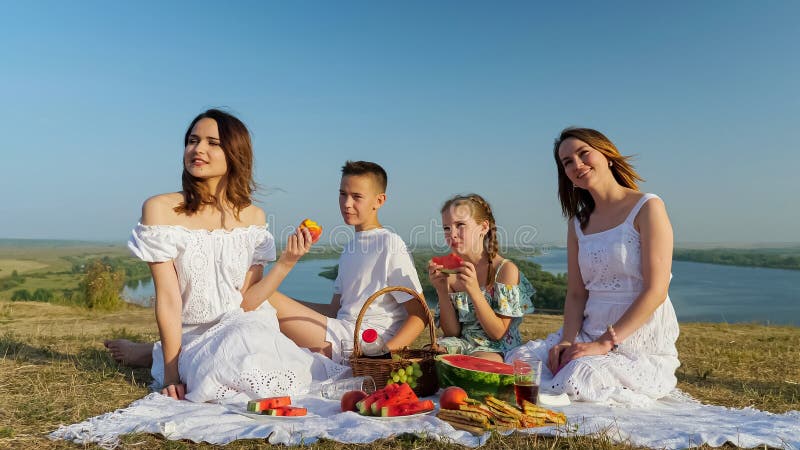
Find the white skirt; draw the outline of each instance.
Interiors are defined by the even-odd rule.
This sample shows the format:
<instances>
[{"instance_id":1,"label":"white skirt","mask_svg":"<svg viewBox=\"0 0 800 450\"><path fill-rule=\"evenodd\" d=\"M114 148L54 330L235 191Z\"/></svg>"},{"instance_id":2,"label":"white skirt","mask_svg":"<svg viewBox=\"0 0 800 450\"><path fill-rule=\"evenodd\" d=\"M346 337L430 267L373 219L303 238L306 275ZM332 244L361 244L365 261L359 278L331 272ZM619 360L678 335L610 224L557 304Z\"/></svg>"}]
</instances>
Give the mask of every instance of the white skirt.
<instances>
[{"instance_id":1,"label":"white skirt","mask_svg":"<svg viewBox=\"0 0 800 450\"><path fill-rule=\"evenodd\" d=\"M227 313L214 325L201 334L185 333L182 338L182 346L179 358L179 373L187 388L186 399L195 402L240 402L255 398L306 393L313 382L319 382L340 377L350 371L349 367L337 364L324 356L299 347L291 340L281 333L275 311L267 301L258 310L248 312L238 309ZM153 350L153 388L158 389L163 384L164 370L161 343L157 342Z\"/></svg>"},{"instance_id":2,"label":"white skirt","mask_svg":"<svg viewBox=\"0 0 800 450\"><path fill-rule=\"evenodd\" d=\"M674 371L680 366L675 345L679 329L673 306L668 296L646 323L624 341L616 352L610 352L606 355L588 356L571 361L554 375L546 367L549 349L561 342L563 328L542 340L531 341L509 352L505 359L509 364L516 358L524 356L539 358L543 363L540 389L544 392L560 394L565 392L575 401L605 402L639 406L648 406L655 400L665 396L674 389L677 383ZM631 304L632 298L624 299L618 296L589 296L584 313L584 322L575 342L592 342L605 332L608 325L617 321Z\"/></svg>"}]
</instances>

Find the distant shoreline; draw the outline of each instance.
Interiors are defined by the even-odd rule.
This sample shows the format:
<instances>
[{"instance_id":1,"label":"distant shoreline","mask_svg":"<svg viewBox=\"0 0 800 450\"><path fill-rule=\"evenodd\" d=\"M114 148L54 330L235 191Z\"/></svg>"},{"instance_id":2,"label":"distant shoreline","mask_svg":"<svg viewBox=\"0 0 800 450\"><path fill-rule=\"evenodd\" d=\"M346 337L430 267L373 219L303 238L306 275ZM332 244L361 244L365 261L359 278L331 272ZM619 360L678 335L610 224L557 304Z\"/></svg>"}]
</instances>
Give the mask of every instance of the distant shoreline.
<instances>
[{"instance_id":1,"label":"distant shoreline","mask_svg":"<svg viewBox=\"0 0 800 450\"><path fill-rule=\"evenodd\" d=\"M770 244L730 244L723 247L716 243L685 243L674 249L673 259L677 261L686 261L720 265L791 270L800 270L800 243ZM16 249L35 248L40 249L49 247L60 248L72 248L79 247L102 248L125 247L125 242L59 239L32 239L0 238L0 249ZM303 259L337 259L340 251L330 245L318 245ZM564 249L561 245L542 244L536 248ZM517 250L509 247L510 256L516 256ZM444 253L447 249L437 249Z\"/></svg>"},{"instance_id":2,"label":"distant shoreline","mask_svg":"<svg viewBox=\"0 0 800 450\"><path fill-rule=\"evenodd\" d=\"M743 249L716 248L712 249L674 249L673 260L744 267L753 267L790 270L800 270L800 248L777 248Z\"/></svg>"}]
</instances>

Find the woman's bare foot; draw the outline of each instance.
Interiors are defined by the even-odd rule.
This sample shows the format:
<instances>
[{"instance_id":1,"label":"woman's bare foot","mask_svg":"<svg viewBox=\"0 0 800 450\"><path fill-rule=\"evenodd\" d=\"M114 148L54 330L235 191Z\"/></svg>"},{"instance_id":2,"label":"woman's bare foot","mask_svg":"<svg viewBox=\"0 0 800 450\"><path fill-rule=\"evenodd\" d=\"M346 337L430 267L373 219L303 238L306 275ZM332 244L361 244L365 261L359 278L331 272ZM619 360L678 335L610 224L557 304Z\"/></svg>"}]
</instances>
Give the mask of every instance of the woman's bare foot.
<instances>
[{"instance_id":1,"label":"woman's bare foot","mask_svg":"<svg viewBox=\"0 0 800 450\"><path fill-rule=\"evenodd\" d=\"M152 367L152 357L153 343L141 343L135 342L125 339L113 339L103 342L114 360L123 365L136 368L141 367Z\"/></svg>"}]
</instances>

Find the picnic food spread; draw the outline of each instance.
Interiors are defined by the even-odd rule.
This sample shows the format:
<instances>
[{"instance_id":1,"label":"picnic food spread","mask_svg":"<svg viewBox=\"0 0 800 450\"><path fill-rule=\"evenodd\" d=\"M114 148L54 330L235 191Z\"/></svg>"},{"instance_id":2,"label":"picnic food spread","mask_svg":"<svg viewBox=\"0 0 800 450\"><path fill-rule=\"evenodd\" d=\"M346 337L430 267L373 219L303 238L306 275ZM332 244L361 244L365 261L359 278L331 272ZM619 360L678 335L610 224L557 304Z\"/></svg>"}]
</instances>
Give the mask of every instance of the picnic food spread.
<instances>
[{"instance_id":1,"label":"picnic food spread","mask_svg":"<svg viewBox=\"0 0 800 450\"><path fill-rule=\"evenodd\" d=\"M490 430L504 430L566 424L566 415L521 399L519 408L489 392L493 383L495 393L501 385L508 387L513 398L513 370L510 365L463 355L442 355L435 358L441 379L462 382L464 387L452 385L442 390L439 401L440 408L436 417L448 423L455 428L475 434L482 434ZM405 417L428 413L436 409L433 400L420 400L408 382L399 381L402 377L413 380L420 368L414 364L395 370L386 387L369 394L361 390L348 391L342 396L340 404L342 412L352 411L364 416L384 418ZM290 417L307 416L307 408L292 405L289 395L252 400L247 403L247 412L268 416ZM470 389L482 395L481 400L471 397ZM510 375L511 383L505 383Z\"/></svg>"},{"instance_id":2,"label":"picnic food spread","mask_svg":"<svg viewBox=\"0 0 800 450\"><path fill-rule=\"evenodd\" d=\"M322 232L322 227L317 223L308 218L307 218L301 222L300 227L308 229L311 235L312 239L312 243L316 243L320 239Z\"/></svg>"},{"instance_id":3,"label":"picnic food spread","mask_svg":"<svg viewBox=\"0 0 800 450\"><path fill-rule=\"evenodd\" d=\"M559 413L536 405L523 400L523 408L518 408L489 394L482 402L472 399L468 399L456 409L443 408L438 412L437 417L447 422L455 428L477 434L482 434L489 430L496 429L503 430L551 425L562 425L566 423L566 417L563 413Z\"/></svg>"},{"instance_id":4,"label":"picnic food spread","mask_svg":"<svg viewBox=\"0 0 800 450\"><path fill-rule=\"evenodd\" d=\"M444 256L433 257L432 260L433 263L443 266L442 273L450 274L454 274L457 272L454 270L462 266L463 259L454 253Z\"/></svg>"},{"instance_id":5,"label":"picnic food spread","mask_svg":"<svg viewBox=\"0 0 800 450\"><path fill-rule=\"evenodd\" d=\"M511 365L466 355L454 355L440 355L435 357L436 371L440 387L457 386L463 388L471 398L481 400L490 395L508 401L514 401L514 369Z\"/></svg>"},{"instance_id":6,"label":"picnic food spread","mask_svg":"<svg viewBox=\"0 0 800 450\"><path fill-rule=\"evenodd\" d=\"M288 396L282 396L278 397L271 397L258 399L249 401L247 405L247 412L258 413L263 415L280 416L303 416L307 415L307 409L302 407L291 406L291 398Z\"/></svg>"}]
</instances>

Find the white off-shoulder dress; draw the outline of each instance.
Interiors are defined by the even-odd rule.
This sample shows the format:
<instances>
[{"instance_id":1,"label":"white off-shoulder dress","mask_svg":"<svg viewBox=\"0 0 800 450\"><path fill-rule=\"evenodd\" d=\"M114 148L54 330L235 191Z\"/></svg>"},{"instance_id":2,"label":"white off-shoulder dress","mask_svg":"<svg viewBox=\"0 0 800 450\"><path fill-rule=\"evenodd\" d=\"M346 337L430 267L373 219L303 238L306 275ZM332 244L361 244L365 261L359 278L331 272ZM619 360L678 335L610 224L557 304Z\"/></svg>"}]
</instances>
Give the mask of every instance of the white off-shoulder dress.
<instances>
[{"instance_id":1,"label":"white off-shoulder dress","mask_svg":"<svg viewBox=\"0 0 800 450\"><path fill-rule=\"evenodd\" d=\"M543 340L532 341L510 352L505 361L510 362L521 356L533 356L543 361L541 388L544 392L567 393L573 400L616 403L645 406L669 393L676 385L675 369L680 365L675 344L679 334L679 328L672 302L667 297L645 324L621 343L618 350L604 355L582 357L567 364L554 376L546 367L548 350L562 340L562 329ZM593 342L623 315L643 289L641 265L641 243L639 234L634 227L634 219L646 201L658 196L645 193L622 224L606 231L584 235L577 220L573 222L578 238L580 272L589 295L585 306L583 324L575 342Z\"/></svg>"},{"instance_id":2,"label":"white off-shoulder dress","mask_svg":"<svg viewBox=\"0 0 800 450\"><path fill-rule=\"evenodd\" d=\"M253 265L265 265L276 258L275 240L265 226L242 227L231 230L201 230L169 225L147 225L137 224L127 245L134 255L147 262L173 262L177 275L182 302L182 344L179 360L179 373L187 388L187 399L195 402L218 401L238 401L255 398L306 392L311 383L341 376L349 368L334 363L328 358L299 347L280 331L275 309L266 300L256 311L244 312L240 307L242 300L241 288L248 270ZM158 389L164 382L164 364L161 343L157 342L153 349L153 388Z\"/></svg>"}]
</instances>

